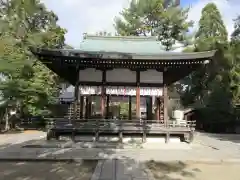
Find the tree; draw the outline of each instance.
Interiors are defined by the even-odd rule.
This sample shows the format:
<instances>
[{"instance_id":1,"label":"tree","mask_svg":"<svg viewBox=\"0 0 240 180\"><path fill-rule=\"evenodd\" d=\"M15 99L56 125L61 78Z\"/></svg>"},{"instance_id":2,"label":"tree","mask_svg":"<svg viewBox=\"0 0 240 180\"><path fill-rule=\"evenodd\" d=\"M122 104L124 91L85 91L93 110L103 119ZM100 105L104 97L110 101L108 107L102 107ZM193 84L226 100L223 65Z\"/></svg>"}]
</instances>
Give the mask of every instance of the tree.
<instances>
[{"instance_id":1,"label":"tree","mask_svg":"<svg viewBox=\"0 0 240 180\"><path fill-rule=\"evenodd\" d=\"M215 124L210 127L216 127L216 123L226 127L232 122L236 121L235 106L238 100L239 103L239 76L239 64L238 66L239 47L237 42L238 36L238 29L239 25L235 21L235 30L232 36L231 44L228 41L228 35L219 11L214 3L208 3L203 9L201 18L199 22L199 28L196 34L194 48L191 50L195 51L218 50L216 57L210 64L204 67L199 71L195 72L190 76L183 80L187 86L185 93L183 94L182 99L185 104L189 104L198 102L198 107L202 107L199 111L202 116L202 120L205 120L207 124Z\"/></svg>"},{"instance_id":2,"label":"tree","mask_svg":"<svg viewBox=\"0 0 240 180\"><path fill-rule=\"evenodd\" d=\"M157 39L165 49L167 51L173 50L176 43L180 43L184 46L188 45L191 42L187 34L189 29L193 25L193 21L188 21L188 13L189 9L184 9L176 5L180 4L177 1L172 3L172 5L170 1L160 0L131 0L129 8L124 9L120 14L120 16L115 19L115 27L118 35L127 36L155 36ZM170 90L177 88L174 84L173 86L168 88ZM160 52L161 47L159 47Z\"/></svg>"},{"instance_id":3,"label":"tree","mask_svg":"<svg viewBox=\"0 0 240 180\"><path fill-rule=\"evenodd\" d=\"M228 38L228 34L225 26L222 19L221 15L219 11L214 3L208 3L202 10L202 15L199 22L199 28L195 36L196 42L196 48L200 48L202 50L209 50L217 48L215 47L216 43L222 44L226 43Z\"/></svg>"},{"instance_id":4,"label":"tree","mask_svg":"<svg viewBox=\"0 0 240 180\"><path fill-rule=\"evenodd\" d=\"M176 43L176 42L180 42L186 44L188 39L186 38L186 34L189 28L193 25L193 21L187 21L188 13L188 9L182 9L181 7L173 5L166 7L165 5L165 1L161 0L143 0L135 1L137 0L132 0L130 4L129 8L125 9L120 13L120 17L117 17L115 21L115 26L118 34L125 36L156 36L161 43L165 48L167 50L171 50Z\"/></svg>"},{"instance_id":5,"label":"tree","mask_svg":"<svg viewBox=\"0 0 240 180\"><path fill-rule=\"evenodd\" d=\"M195 72L184 80L188 87L185 94L183 98L185 102L183 103L188 104L192 103L195 101L200 101L202 105L206 105L208 100L208 95L212 94L213 86L218 86L223 83L226 77L224 69L228 67L228 63L223 56L226 47L228 43L227 41L228 35L220 13L214 3L209 3L204 7L202 11L202 15L199 22L199 28L195 36L195 42L194 46L193 51L203 51L219 49L219 54L218 58L209 65L202 68L202 69Z\"/></svg>"},{"instance_id":6,"label":"tree","mask_svg":"<svg viewBox=\"0 0 240 180\"><path fill-rule=\"evenodd\" d=\"M42 114L45 110L47 104L53 102L58 94L58 82L59 78L53 73L35 59L28 48L32 46L37 47L60 48L64 46L64 35L66 31L57 25L57 17L52 11L47 11L44 5L38 0L10 0L8 1L1 1L0 8L1 25L0 46L0 72L5 77L0 86L5 102L10 100L15 103L21 113Z\"/></svg>"},{"instance_id":7,"label":"tree","mask_svg":"<svg viewBox=\"0 0 240 180\"><path fill-rule=\"evenodd\" d=\"M230 44L231 46L230 57L229 57L231 65L230 78L231 83L231 87L233 102L235 105L236 106L240 104L240 16L238 16L234 21L234 30L232 34L231 35L231 40Z\"/></svg>"}]
</instances>

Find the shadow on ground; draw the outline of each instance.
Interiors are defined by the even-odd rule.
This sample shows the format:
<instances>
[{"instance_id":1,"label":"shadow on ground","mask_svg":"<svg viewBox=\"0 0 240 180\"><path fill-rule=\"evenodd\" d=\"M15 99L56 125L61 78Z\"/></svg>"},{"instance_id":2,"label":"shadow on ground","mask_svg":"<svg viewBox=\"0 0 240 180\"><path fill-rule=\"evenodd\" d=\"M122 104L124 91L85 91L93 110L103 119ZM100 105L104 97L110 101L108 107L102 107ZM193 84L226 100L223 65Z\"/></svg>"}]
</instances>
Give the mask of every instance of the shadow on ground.
<instances>
[{"instance_id":1,"label":"shadow on ground","mask_svg":"<svg viewBox=\"0 0 240 180\"><path fill-rule=\"evenodd\" d=\"M188 165L182 162L170 162L168 163L164 162L160 162L150 161L146 163L147 166L151 171L156 179L166 180L183 180L187 178L194 178L195 176L194 172L201 172L201 170L197 168L190 170L188 169Z\"/></svg>"},{"instance_id":2,"label":"shadow on ground","mask_svg":"<svg viewBox=\"0 0 240 180\"><path fill-rule=\"evenodd\" d=\"M85 141L78 141L74 142L70 140L66 139L62 140L54 140L46 141L45 138L25 141L21 139L16 139L14 143L11 139L11 142L4 141L0 147L0 159L4 160L9 159L24 159L28 160L30 159L34 160L35 159L40 160L47 159L51 159L55 160L57 159L61 160L72 159L111 159L115 153L114 149L120 148L118 143L107 143L109 142L100 143Z\"/></svg>"},{"instance_id":3,"label":"shadow on ground","mask_svg":"<svg viewBox=\"0 0 240 180\"><path fill-rule=\"evenodd\" d=\"M60 180L64 180L68 179L75 180L79 179L84 180L90 180L97 163L97 161L92 160L88 160L86 161L82 161L77 163L75 162L41 162L0 162L0 169L1 173L0 175L0 179L14 180L18 179L45 180L52 180L56 179Z\"/></svg>"}]
</instances>

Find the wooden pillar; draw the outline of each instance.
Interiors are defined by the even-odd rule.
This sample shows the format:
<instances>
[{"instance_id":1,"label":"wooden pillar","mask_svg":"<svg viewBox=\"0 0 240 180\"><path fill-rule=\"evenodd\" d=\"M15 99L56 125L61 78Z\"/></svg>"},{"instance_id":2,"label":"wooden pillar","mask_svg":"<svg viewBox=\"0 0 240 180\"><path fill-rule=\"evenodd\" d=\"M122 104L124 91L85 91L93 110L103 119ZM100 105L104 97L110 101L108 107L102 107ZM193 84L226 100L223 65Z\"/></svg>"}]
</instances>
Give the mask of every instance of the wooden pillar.
<instances>
[{"instance_id":1,"label":"wooden pillar","mask_svg":"<svg viewBox=\"0 0 240 180\"><path fill-rule=\"evenodd\" d=\"M132 120L132 96L129 96L128 103L129 107L128 105L128 119L131 120Z\"/></svg>"},{"instance_id":2,"label":"wooden pillar","mask_svg":"<svg viewBox=\"0 0 240 180\"><path fill-rule=\"evenodd\" d=\"M105 89L106 88L102 87L101 98L101 115L104 120L105 114Z\"/></svg>"},{"instance_id":3,"label":"wooden pillar","mask_svg":"<svg viewBox=\"0 0 240 180\"><path fill-rule=\"evenodd\" d=\"M147 116L147 120L152 120L152 98L153 97L150 96L146 97L146 108Z\"/></svg>"},{"instance_id":4,"label":"wooden pillar","mask_svg":"<svg viewBox=\"0 0 240 180\"><path fill-rule=\"evenodd\" d=\"M141 114L140 109L140 87L137 87L136 90L136 117L139 121L140 119L141 115L140 112Z\"/></svg>"},{"instance_id":5,"label":"wooden pillar","mask_svg":"<svg viewBox=\"0 0 240 180\"><path fill-rule=\"evenodd\" d=\"M136 74L136 85L137 83L136 92L136 116L137 120L140 120L141 116L140 107L140 71L137 71Z\"/></svg>"},{"instance_id":6,"label":"wooden pillar","mask_svg":"<svg viewBox=\"0 0 240 180\"><path fill-rule=\"evenodd\" d=\"M163 99L164 103L163 101L164 105L164 125L167 126L168 126L168 118L169 120L168 115L168 94L167 90L168 92L167 85L164 85L163 90Z\"/></svg>"},{"instance_id":7,"label":"wooden pillar","mask_svg":"<svg viewBox=\"0 0 240 180\"><path fill-rule=\"evenodd\" d=\"M108 94L106 97L106 119L110 118L109 117L109 110L110 96Z\"/></svg>"},{"instance_id":8,"label":"wooden pillar","mask_svg":"<svg viewBox=\"0 0 240 180\"><path fill-rule=\"evenodd\" d=\"M89 101L88 108L88 118L91 118L92 114L92 96L87 97L89 98L88 103Z\"/></svg>"},{"instance_id":9,"label":"wooden pillar","mask_svg":"<svg viewBox=\"0 0 240 180\"><path fill-rule=\"evenodd\" d=\"M106 84L106 72L104 69L102 72L102 80L101 95L101 115L104 120L105 117L105 107L106 93L105 82Z\"/></svg>"},{"instance_id":10,"label":"wooden pillar","mask_svg":"<svg viewBox=\"0 0 240 180\"><path fill-rule=\"evenodd\" d=\"M76 83L74 91L74 112L73 116L74 120L73 122L71 118L69 119L69 123L70 123L74 124L76 119L77 119L77 108L79 97L79 85L80 84Z\"/></svg>"},{"instance_id":11,"label":"wooden pillar","mask_svg":"<svg viewBox=\"0 0 240 180\"><path fill-rule=\"evenodd\" d=\"M160 100L158 96L155 101L156 101L156 119L159 123L160 121Z\"/></svg>"},{"instance_id":12,"label":"wooden pillar","mask_svg":"<svg viewBox=\"0 0 240 180\"><path fill-rule=\"evenodd\" d=\"M79 80L80 68L77 67L77 75L75 87L74 92L74 111L73 118L74 116L74 120L73 123L70 117L69 121L70 121L69 123L75 124L75 122L77 118L77 109L78 107L80 94L79 93L80 84Z\"/></svg>"},{"instance_id":13,"label":"wooden pillar","mask_svg":"<svg viewBox=\"0 0 240 180\"><path fill-rule=\"evenodd\" d=\"M86 100L85 109L85 119L88 119L89 117L89 98L90 97L86 96Z\"/></svg>"},{"instance_id":14,"label":"wooden pillar","mask_svg":"<svg viewBox=\"0 0 240 180\"><path fill-rule=\"evenodd\" d=\"M81 96L80 99L80 117L82 120L83 116L84 104L84 96Z\"/></svg>"}]
</instances>

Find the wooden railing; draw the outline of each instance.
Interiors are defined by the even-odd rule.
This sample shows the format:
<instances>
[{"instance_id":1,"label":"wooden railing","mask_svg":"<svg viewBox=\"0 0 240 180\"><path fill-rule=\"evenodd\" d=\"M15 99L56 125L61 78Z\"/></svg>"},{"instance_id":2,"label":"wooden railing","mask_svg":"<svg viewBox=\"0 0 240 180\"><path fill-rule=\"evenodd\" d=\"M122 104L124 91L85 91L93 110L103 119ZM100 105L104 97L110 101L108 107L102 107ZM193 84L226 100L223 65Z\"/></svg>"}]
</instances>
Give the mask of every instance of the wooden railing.
<instances>
[{"instance_id":1,"label":"wooden railing","mask_svg":"<svg viewBox=\"0 0 240 180\"><path fill-rule=\"evenodd\" d=\"M179 124L173 123L163 124L156 120L129 120L107 119L85 119L71 120L70 123L68 119L61 118L57 119L49 119L47 138L49 140L53 138L59 139L60 136L65 135L70 135L73 141L75 141L75 135L88 135L90 134L95 137L96 142L102 134L103 136L107 135L111 135L118 136L121 143L124 136L131 136L137 135L142 137L142 141L145 142L147 137L151 135L157 136L155 135L164 135L166 138L166 142L169 142L170 135L178 135L181 137L185 137L185 133L189 135L190 142L192 142L194 133L195 121L188 121L184 124Z\"/></svg>"},{"instance_id":2,"label":"wooden railing","mask_svg":"<svg viewBox=\"0 0 240 180\"><path fill-rule=\"evenodd\" d=\"M121 130L128 129L128 127L132 127L132 129L140 130L152 128L152 129L163 128L176 128L181 129L179 128L185 129L189 129L194 130L196 121L185 121L185 123L183 123L179 124L174 121L169 121L167 124L159 123L159 120L133 120L113 119L78 119L69 121L69 119L59 118L55 118L51 119L48 119L48 128L53 128L57 129L66 128L70 129L72 128L76 129L81 128L81 129L90 130L90 129L95 130L102 130L100 129L109 130Z\"/></svg>"}]
</instances>

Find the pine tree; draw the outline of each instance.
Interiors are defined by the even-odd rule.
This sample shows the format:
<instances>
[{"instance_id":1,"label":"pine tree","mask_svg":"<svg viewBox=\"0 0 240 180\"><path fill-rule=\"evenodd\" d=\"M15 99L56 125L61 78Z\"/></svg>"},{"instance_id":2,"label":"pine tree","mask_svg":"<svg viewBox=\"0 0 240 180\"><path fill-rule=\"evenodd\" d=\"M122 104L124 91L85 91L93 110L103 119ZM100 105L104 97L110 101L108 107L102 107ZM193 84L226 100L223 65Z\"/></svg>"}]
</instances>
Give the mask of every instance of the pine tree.
<instances>
[{"instance_id":1,"label":"pine tree","mask_svg":"<svg viewBox=\"0 0 240 180\"><path fill-rule=\"evenodd\" d=\"M171 6L166 7L165 1L161 0L143 0L135 1L137 0L132 0L130 4L129 8L125 9L121 12L120 17L116 18L115 22L115 26L118 34L122 35L133 36L156 36L161 43L165 48L167 50L171 50L177 41L178 42L187 43L186 33L187 33L189 28L193 25L193 21L187 21L188 13L188 9L184 9L174 4Z\"/></svg>"},{"instance_id":2,"label":"pine tree","mask_svg":"<svg viewBox=\"0 0 240 180\"><path fill-rule=\"evenodd\" d=\"M208 3L202 10L202 15L199 22L199 28L195 36L196 42L196 48L200 50L207 50L216 49L216 44L222 44L226 43L228 38L228 34L225 26L222 19L221 15L219 11L214 3Z\"/></svg>"}]
</instances>

